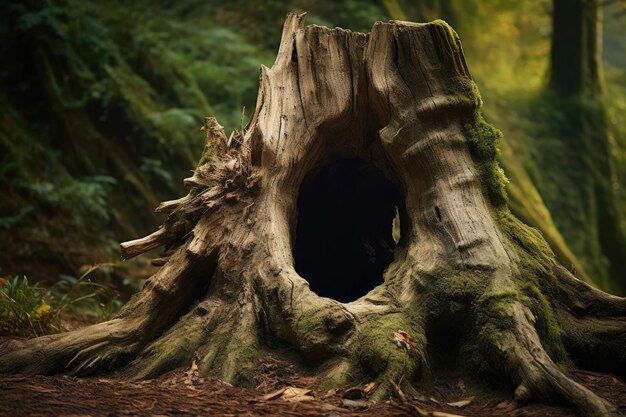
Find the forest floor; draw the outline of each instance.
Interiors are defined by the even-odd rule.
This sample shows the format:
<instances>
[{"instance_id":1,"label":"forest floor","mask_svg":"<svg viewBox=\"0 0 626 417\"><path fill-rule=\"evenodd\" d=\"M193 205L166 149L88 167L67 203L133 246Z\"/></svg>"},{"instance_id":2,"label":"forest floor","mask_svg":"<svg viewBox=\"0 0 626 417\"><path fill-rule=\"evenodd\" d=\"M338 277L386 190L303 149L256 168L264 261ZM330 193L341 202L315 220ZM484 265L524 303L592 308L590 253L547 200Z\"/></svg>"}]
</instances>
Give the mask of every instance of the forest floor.
<instances>
[{"instance_id":1,"label":"forest floor","mask_svg":"<svg viewBox=\"0 0 626 417\"><path fill-rule=\"evenodd\" d=\"M257 386L253 388L237 388L218 379L198 377L196 367L172 372L155 379L136 382L110 378L78 378L67 376L42 376L0 375L0 416L184 416L201 415L238 416L325 416L332 417L355 416L446 416L557 417L574 416L573 412L566 408L535 403L521 405L500 393L470 395L471 387L466 388L463 379L452 379L436 381L431 388L405 396L404 403L398 398L377 405L366 400L372 384L361 387L327 390L317 390L317 379L302 368L278 354L267 354L263 358L255 379ZM615 376L573 369L573 378L626 411L626 384ZM419 414L424 411L439 413Z\"/></svg>"}]
</instances>

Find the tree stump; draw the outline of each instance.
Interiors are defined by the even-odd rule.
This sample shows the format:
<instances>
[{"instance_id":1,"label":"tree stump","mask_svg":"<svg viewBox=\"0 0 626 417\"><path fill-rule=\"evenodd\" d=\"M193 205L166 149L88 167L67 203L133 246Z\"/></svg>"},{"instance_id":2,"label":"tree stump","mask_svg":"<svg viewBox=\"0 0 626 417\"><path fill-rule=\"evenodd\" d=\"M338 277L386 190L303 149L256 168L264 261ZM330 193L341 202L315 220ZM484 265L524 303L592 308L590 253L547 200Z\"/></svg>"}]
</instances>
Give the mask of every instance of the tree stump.
<instances>
[{"instance_id":1,"label":"tree stump","mask_svg":"<svg viewBox=\"0 0 626 417\"><path fill-rule=\"evenodd\" d=\"M383 400L400 380L407 387L434 370L440 356L480 375L498 376L510 382L517 398L567 402L584 416L618 416L618 409L569 378L559 365L575 363L622 372L626 369L626 299L608 295L578 280L558 263L539 232L518 221L507 208L504 176L496 160L496 142L502 134L481 118L481 100L464 59L458 36L444 21L421 24L402 22L376 23L369 34L304 25L304 15L288 15L273 68L262 67L257 107L249 126L228 136L214 118L205 119L206 150L193 176L184 181L191 191L183 199L162 203L156 210L167 216L162 228L146 238L121 244L125 259L162 245L166 249L159 270L113 320L73 332L24 341L7 341L0 355L0 368L3 372L88 374L116 369L128 378L151 378L196 360L201 375L216 375L239 385L249 380L260 352L280 345L292 348L332 386L375 379L374 399ZM398 212L400 233L393 234L391 224Z\"/></svg>"}]
</instances>

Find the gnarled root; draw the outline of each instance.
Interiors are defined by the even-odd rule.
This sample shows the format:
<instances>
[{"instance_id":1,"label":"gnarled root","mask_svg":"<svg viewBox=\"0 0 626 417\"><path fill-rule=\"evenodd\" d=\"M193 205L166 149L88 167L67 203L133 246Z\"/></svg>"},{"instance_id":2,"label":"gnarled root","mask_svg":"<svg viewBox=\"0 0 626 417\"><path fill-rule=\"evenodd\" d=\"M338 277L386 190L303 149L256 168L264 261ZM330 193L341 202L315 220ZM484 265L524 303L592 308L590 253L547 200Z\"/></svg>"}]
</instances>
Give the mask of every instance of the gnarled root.
<instances>
[{"instance_id":1,"label":"gnarled root","mask_svg":"<svg viewBox=\"0 0 626 417\"><path fill-rule=\"evenodd\" d=\"M482 296L476 309L477 324L480 329L480 345L487 353L487 357L495 368L502 364L507 377L516 384L515 397L517 401L538 400L567 403L584 416L616 416L620 415L616 407L566 376L554 362L543 347L547 343L555 343L558 351L560 340L548 340L556 335L544 334L544 341L540 338L536 326L538 320L546 320L546 317L536 317L520 297L512 281L501 280L500 285L496 285L497 290L491 289ZM553 352L553 356L559 356L559 352ZM546 311L540 314L551 314Z\"/></svg>"},{"instance_id":2,"label":"gnarled root","mask_svg":"<svg viewBox=\"0 0 626 417\"><path fill-rule=\"evenodd\" d=\"M291 271L282 271L294 280L291 288L265 288L266 294L245 280L237 292L225 298L218 286L224 280L219 269L213 276L213 287L204 293L202 301L192 304L198 293L188 290L178 293L192 308L172 326L171 311L181 311L183 304L171 305L171 294L158 291L166 276L157 275L140 296L115 319L80 331L22 342L10 342L0 360L4 372L50 373L70 370L82 374L122 367L121 375L138 379L155 377L172 369L188 366L195 360L202 375L216 375L230 382L244 384L250 380L265 342L278 339L293 344L311 365L318 368L327 387L374 380L377 384L371 399L378 401L390 396L398 383L406 391L423 376L428 368L427 342L428 326L440 323L440 314L450 314L452 304L460 320L457 325L471 327L458 333L461 343L481 353L482 367L503 376L516 386L515 399L568 403L584 416L616 416L620 414L614 406L568 377L560 367L568 358L565 350L583 329L577 326L590 320L615 324L615 335L623 335L623 320L619 318L624 299L605 295L566 277L563 285L562 271L556 266L553 290L558 293L551 304L536 286L499 270L484 272L456 272L449 270L416 279L411 295L403 297L393 296L380 287L356 302L345 304L318 297L307 289L305 283ZM216 255L207 257L201 274L191 268L179 270L175 277L196 286L216 264ZM603 348L615 358L623 353L615 346L593 333L595 351ZM189 255L182 249L176 256L184 264ZM597 311L587 307L601 302L606 308ZM464 282L462 291L451 286L451 282ZM573 313L582 309L587 313L575 318ZM168 282L168 288L188 288ZM275 295L288 290L291 297ZM167 276L171 280L175 271L169 270ZM605 333L613 328L603 326ZM565 292L571 297L557 296ZM580 290L572 292L572 285Z\"/></svg>"},{"instance_id":3,"label":"gnarled root","mask_svg":"<svg viewBox=\"0 0 626 417\"><path fill-rule=\"evenodd\" d=\"M9 340L1 344L0 367L1 372L18 372L28 374L49 374L72 371L78 374L86 374L100 370L107 370L115 367L131 359L141 346L141 340L135 336L142 334L138 331L142 323L135 321L116 319L108 322L95 325L80 331L47 336L25 341Z\"/></svg>"},{"instance_id":4,"label":"gnarled root","mask_svg":"<svg viewBox=\"0 0 626 417\"><path fill-rule=\"evenodd\" d=\"M163 330L172 325L189 306L197 296L203 294L215 265L215 255L210 255L199 260L190 258L182 249L173 255L174 262L169 263L147 282L139 296L129 302L115 319L71 332L46 336L27 341L9 340L4 342L0 351L0 372L19 372L31 374L51 374L61 372L70 372L82 375L111 370L129 362L148 343L160 335Z\"/></svg>"},{"instance_id":5,"label":"gnarled root","mask_svg":"<svg viewBox=\"0 0 626 417\"><path fill-rule=\"evenodd\" d=\"M599 370L616 372L622 375L626 374L626 298L619 297L604 293L575 278L563 267L557 265L555 272L558 282L559 294L555 301L555 312L559 323L564 332L564 343L575 361L582 366Z\"/></svg>"}]
</instances>

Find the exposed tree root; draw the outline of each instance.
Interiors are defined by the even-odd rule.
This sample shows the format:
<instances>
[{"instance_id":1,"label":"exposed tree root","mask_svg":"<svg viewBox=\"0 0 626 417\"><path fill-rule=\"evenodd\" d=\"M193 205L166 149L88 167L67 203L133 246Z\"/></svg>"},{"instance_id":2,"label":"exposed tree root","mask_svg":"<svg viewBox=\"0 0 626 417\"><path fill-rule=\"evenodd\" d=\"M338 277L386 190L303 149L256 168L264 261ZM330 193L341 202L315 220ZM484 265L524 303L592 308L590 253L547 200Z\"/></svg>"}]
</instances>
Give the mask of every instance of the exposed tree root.
<instances>
[{"instance_id":1,"label":"exposed tree root","mask_svg":"<svg viewBox=\"0 0 626 417\"><path fill-rule=\"evenodd\" d=\"M626 370L626 298L612 296L596 289L578 280L563 267L556 266L556 276L559 282L559 296L556 301L555 310L560 325L564 332L564 342L569 352L580 365L594 369L618 373L624 375Z\"/></svg>"},{"instance_id":2,"label":"exposed tree root","mask_svg":"<svg viewBox=\"0 0 626 417\"><path fill-rule=\"evenodd\" d=\"M521 300L516 300L516 290L511 282L499 287L496 293L490 292L483 296L483 308L478 309L479 317L478 322L483 328L481 335L481 345L489 354L489 358L496 359L495 364L501 361L504 365L506 376L516 385L515 398L519 401L535 400L554 401L561 401L569 404L584 416L609 416L618 415L618 409L565 375L554 362L543 347L535 326L538 319ZM496 303L485 302L485 296L501 298L500 302Z\"/></svg>"},{"instance_id":3,"label":"exposed tree root","mask_svg":"<svg viewBox=\"0 0 626 417\"><path fill-rule=\"evenodd\" d=\"M81 375L111 370L127 363L132 360L142 347L158 336L163 330L172 325L199 294L194 293L204 286L216 259L206 259L202 262L191 262L182 254L178 254L177 260L164 268L151 278L139 295L128 303L115 319L77 331L41 337L33 340L23 341L8 340L2 346L4 354L0 356L0 369L6 372L17 372L51 374L61 372L70 372Z\"/></svg>"}]
</instances>

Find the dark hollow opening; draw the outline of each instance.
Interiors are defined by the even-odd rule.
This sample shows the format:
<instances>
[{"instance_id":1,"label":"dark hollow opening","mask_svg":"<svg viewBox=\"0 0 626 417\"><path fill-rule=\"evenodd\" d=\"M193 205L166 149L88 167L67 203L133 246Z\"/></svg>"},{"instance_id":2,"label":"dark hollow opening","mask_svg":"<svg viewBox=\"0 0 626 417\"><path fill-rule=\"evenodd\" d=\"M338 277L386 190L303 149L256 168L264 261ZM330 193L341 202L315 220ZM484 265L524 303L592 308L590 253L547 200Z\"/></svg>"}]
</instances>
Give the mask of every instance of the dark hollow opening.
<instances>
[{"instance_id":1,"label":"dark hollow opening","mask_svg":"<svg viewBox=\"0 0 626 417\"><path fill-rule=\"evenodd\" d=\"M295 268L299 275L308 280L311 290L319 295L343 302L356 300L383 282L383 272L393 260L396 241L391 228L400 203L400 192L376 166L359 159L336 158L318 170L308 174L302 182L298 200L298 218L294 251Z\"/></svg>"}]
</instances>

